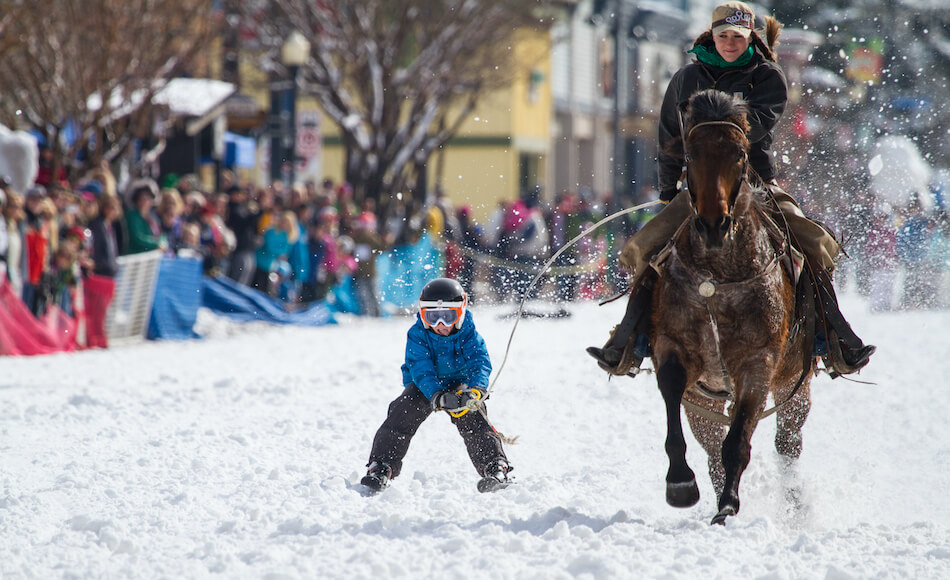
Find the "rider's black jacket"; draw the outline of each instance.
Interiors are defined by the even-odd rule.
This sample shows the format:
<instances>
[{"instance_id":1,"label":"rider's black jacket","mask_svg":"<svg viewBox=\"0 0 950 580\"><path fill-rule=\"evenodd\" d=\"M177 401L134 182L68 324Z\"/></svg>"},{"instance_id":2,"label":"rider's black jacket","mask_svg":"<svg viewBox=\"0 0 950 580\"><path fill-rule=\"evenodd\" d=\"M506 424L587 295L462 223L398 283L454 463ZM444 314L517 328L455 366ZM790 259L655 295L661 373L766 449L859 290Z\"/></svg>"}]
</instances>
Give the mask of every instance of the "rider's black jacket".
<instances>
[{"instance_id":1,"label":"rider's black jacket","mask_svg":"<svg viewBox=\"0 0 950 580\"><path fill-rule=\"evenodd\" d=\"M659 142L658 163L660 200L670 201L676 193L676 183L681 178L683 160L681 155L669 155L670 144L681 151L682 143L671 143L680 136L680 125L677 108L686 102L695 92L712 88L744 98L749 103L750 111L749 120L751 127L749 138L751 145L749 158L753 169L765 183L775 178L775 165L770 153L774 128L784 111L787 100L787 85L784 73L778 64L765 58L757 49L748 64L740 67L723 68L696 61L686 65L674 74L665 93L659 121ZM710 49L715 50L710 42Z\"/></svg>"}]
</instances>

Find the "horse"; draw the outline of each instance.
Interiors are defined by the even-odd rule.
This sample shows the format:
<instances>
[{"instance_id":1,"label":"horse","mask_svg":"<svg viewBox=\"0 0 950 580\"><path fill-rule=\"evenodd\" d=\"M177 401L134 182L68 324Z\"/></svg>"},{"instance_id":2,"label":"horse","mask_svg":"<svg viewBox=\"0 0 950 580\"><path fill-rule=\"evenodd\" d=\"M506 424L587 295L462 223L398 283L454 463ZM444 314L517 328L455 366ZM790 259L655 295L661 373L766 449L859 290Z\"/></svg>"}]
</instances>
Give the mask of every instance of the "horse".
<instances>
[{"instance_id":1,"label":"horse","mask_svg":"<svg viewBox=\"0 0 950 580\"><path fill-rule=\"evenodd\" d=\"M699 491L694 473L687 463L680 409L683 405L691 431L708 455L708 471L718 498L718 512L710 524L721 524L739 512L739 482L751 458L751 437L765 410L768 393L772 394L777 416L776 450L792 465L802 450L802 429L810 409L810 383L815 371L811 340L796 324L795 289L789 271L781 266L788 242L780 227L771 220L765 192L752 186L749 179L748 105L741 99L713 89L698 92L689 99L684 128L685 178L680 195L688 195L692 215L681 225L662 254L667 256L661 263L654 262L659 274L653 296L653 316L650 337L658 386L665 403L667 419L666 451L669 459L666 489L667 504L687 508L699 502Z\"/></svg>"}]
</instances>

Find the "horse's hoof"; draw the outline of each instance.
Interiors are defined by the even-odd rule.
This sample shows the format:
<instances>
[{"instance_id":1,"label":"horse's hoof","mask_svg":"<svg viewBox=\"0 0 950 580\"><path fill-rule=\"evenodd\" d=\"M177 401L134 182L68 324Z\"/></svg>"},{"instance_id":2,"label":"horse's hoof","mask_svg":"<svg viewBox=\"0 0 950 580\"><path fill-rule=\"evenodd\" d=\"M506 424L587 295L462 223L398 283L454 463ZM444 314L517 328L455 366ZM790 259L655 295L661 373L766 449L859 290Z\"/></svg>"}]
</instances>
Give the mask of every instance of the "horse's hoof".
<instances>
[{"instance_id":1,"label":"horse's hoof","mask_svg":"<svg viewBox=\"0 0 950 580\"><path fill-rule=\"evenodd\" d=\"M676 483L668 482L666 489L666 501L670 506L680 508L687 508L696 504L700 498L700 494L695 479L687 482L682 482Z\"/></svg>"},{"instance_id":2,"label":"horse's hoof","mask_svg":"<svg viewBox=\"0 0 950 580\"><path fill-rule=\"evenodd\" d=\"M732 506L726 506L719 511L713 518L710 523L710 525L725 525L727 517L733 516L737 513L735 508Z\"/></svg>"}]
</instances>

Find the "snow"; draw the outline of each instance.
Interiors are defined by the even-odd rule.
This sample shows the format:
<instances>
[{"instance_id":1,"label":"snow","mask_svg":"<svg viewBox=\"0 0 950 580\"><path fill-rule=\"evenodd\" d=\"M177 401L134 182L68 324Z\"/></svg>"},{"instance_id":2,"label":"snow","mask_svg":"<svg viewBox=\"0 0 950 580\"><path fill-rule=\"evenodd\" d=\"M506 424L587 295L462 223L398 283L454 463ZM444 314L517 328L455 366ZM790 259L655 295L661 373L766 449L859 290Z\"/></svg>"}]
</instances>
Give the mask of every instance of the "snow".
<instances>
[{"instance_id":1,"label":"snow","mask_svg":"<svg viewBox=\"0 0 950 580\"><path fill-rule=\"evenodd\" d=\"M399 386L407 316L376 320L342 317L340 325L315 328L233 325L202 311L198 326L206 339L186 342L153 342L98 351L3 360L0 393L0 577L7 578L548 578L950 578L950 468L950 389L945 388L950 362L950 311L870 313L863 299L844 293L843 308L858 332L880 349L860 378L873 386L820 376L813 384L813 409L804 429L805 448L797 467L804 510L791 512L782 490L796 475L783 467L772 445L774 418L762 421L753 440L753 459L741 484L742 510L723 527L707 525L716 510L702 450L689 435L688 459L698 475L702 498L695 507L679 511L664 504L664 410L652 376L608 380L583 349L603 342L624 304L572 303L570 318L527 318L519 322L508 359L489 402L489 416L500 431L521 438L507 449L518 484L491 495L475 492L476 476L458 435L443 413L429 418L412 443L402 475L382 494L364 498L358 485L373 436ZM475 307L474 311L498 371L512 327L511 306Z\"/></svg>"}]
</instances>

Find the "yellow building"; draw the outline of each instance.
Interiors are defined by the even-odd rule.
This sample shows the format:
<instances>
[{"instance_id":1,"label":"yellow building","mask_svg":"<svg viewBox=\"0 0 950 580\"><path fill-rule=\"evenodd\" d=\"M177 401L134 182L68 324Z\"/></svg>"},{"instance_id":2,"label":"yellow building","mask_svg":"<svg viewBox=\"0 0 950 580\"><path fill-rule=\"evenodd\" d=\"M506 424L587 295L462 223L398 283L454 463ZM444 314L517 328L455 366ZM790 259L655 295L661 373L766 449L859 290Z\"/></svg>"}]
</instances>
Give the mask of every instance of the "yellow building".
<instances>
[{"instance_id":1,"label":"yellow building","mask_svg":"<svg viewBox=\"0 0 950 580\"><path fill-rule=\"evenodd\" d=\"M514 200L524 193L547 183L548 160L551 145L552 101L550 86L551 37L547 29L519 32L513 45L510 61L503 64L510 69L511 81L504 88L485 93L456 135L441 152L434 153L428 162L430 191L439 184L456 206L470 205L475 219L484 220L500 200ZM266 150L269 139L264 131L270 106L267 75L259 68L255 55L242 55L241 74L242 101L233 104L247 106L252 100L256 103L257 111L246 112L238 118L229 114L229 124L237 130L258 136L263 149L259 149L256 177L251 180L262 186L269 180ZM299 133L301 118L318 119L322 145L319 152L318 175L297 173L297 178L320 180L327 177L340 184L344 177L344 152L338 127L320 109L315 99L299 93L296 106ZM552 192L542 194L550 198Z\"/></svg>"},{"instance_id":2,"label":"yellow building","mask_svg":"<svg viewBox=\"0 0 950 580\"><path fill-rule=\"evenodd\" d=\"M546 31L523 31L514 44L510 66L513 79L509 86L484 95L469 118L441 153L437 152L429 159L429 181L431 189L440 184L456 207L470 205L476 220L484 220L500 200L513 200L523 193L545 183L550 140L552 105L550 86L550 34ZM322 165L324 176L339 182L343 179L344 153L337 127L325 122L323 126L323 150ZM302 100L301 107L308 106Z\"/></svg>"}]
</instances>

